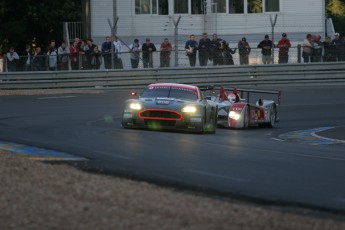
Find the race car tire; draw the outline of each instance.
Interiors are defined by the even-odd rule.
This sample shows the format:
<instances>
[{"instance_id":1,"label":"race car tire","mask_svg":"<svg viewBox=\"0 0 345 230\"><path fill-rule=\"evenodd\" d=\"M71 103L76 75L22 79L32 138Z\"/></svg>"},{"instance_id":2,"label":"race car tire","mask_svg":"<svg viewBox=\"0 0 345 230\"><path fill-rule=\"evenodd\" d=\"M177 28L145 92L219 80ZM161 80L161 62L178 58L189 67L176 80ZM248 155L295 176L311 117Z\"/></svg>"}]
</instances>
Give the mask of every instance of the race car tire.
<instances>
[{"instance_id":1,"label":"race car tire","mask_svg":"<svg viewBox=\"0 0 345 230\"><path fill-rule=\"evenodd\" d=\"M250 116L249 113L249 106L245 106L243 113L243 129L247 129L249 125Z\"/></svg>"},{"instance_id":2,"label":"race car tire","mask_svg":"<svg viewBox=\"0 0 345 230\"><path fill-rule=\"evenodd\" d=\"M275 103L274 105L273 103L270 109L270 121L268 125L269 127L273 128L275 125L277 112Z\"/></svg>"},{"instance_id":3,"label":"race car tire","mask_svg":"<svg viewBox=\"0 0 345 230\"><path fill-rule=\"evenodd\" d=\"M209 127L207 127L207 133L214 134L216 133L217 123L217 111L214 116L210 119Z\"/></svg>"}]
</instances>

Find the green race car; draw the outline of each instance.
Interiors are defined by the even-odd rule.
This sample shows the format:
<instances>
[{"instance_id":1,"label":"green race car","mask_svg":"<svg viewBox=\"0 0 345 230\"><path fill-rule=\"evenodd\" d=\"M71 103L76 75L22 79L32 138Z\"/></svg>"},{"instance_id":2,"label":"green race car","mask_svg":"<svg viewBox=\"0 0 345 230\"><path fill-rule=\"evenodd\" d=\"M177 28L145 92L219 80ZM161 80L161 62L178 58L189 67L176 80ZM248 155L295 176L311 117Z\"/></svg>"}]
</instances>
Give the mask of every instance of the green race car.
<instances>
[{"instance_id":1,"label":"green race car","mask_svg":"<svg viewBox=\"0 0 345 230\"><path fill-rule=\"evenodd\" d=\"M125 102L125 108L122 117L122 128L146 128L156 130L175 130L202 133L215 133L217 125L217 105L215 102L205 99L199 87L191 85L171 83L160 83L158 84L151 84L144 88L142 92L138 97L134 92L130 95L137 97L134 99L130 99Z\"/></svg>"}]
</instances>

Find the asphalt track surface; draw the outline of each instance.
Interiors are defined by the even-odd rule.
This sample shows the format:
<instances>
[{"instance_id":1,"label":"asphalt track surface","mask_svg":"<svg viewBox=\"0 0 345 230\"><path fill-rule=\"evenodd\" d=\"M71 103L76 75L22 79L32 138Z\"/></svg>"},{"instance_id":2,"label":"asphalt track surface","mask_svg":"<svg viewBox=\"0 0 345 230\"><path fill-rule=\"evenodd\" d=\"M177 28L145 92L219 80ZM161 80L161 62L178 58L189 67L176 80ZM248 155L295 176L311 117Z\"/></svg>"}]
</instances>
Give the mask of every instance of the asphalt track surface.
<instances>
[{"instance_id":1,"label":"asphalt track surface","mask_svg":"<svg viewBox=\"0 0 345 230\"><path fill-rule=\"evenodd\" d=\"M273 128L251 128L247 130L232 130L219 128L215 135L209 134L205 135L163 131L131 130L121 128L120 121L124 101L129 95L129 91L109 90L103 94L40 95L24 96L0 96L0 140L8 142L18 143L62 152L88 159L80 162L79 166L91 170L135 178L166 185L198 190L227 197L235 197L282 204L302 206L345 213L345 101L344 86L312 86L304 85L285 87L260 87L266 89L279 89L283 90L282 103L279 109L280 122Z\"/></svg>"}]
</instances>

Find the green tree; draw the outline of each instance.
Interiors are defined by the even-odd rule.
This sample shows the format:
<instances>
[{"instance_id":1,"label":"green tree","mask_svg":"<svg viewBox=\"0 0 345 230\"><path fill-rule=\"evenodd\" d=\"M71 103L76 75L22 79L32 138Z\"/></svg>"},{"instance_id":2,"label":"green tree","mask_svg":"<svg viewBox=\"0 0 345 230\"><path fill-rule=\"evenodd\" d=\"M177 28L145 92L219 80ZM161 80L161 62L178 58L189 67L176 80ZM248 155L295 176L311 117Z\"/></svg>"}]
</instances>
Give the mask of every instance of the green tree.
<instances>
[{"instance_id":1,"label":"green tree","mask_svg":"<svg viewBox=\"0 0 345 230\"><path fill-rule=\"evenodd\" d=\"M345 11L345 5L344 1L338 0L328 0L326 3L326 7L327 15L332 15L338 17L344 17Z\"/></svg>"},{"instance_id":2,"label":"green tree","mask_svg":"<svg viewBox=\"0 0 345 230\"><path fill-rule=\"evenodd\" d=\"M47 45L50 39L54 39L58 41L62 41L62 34L63 22L68 21L81 21L82 15L81 0L10 0L12 1L4 0L0 0L0 44L3 48L2 52L6 52L5 48L11 45L15 46L17 51L24 49L25 45L30 43L34 40L41 46L45 48Z\"/></svg>"}]
</instances>

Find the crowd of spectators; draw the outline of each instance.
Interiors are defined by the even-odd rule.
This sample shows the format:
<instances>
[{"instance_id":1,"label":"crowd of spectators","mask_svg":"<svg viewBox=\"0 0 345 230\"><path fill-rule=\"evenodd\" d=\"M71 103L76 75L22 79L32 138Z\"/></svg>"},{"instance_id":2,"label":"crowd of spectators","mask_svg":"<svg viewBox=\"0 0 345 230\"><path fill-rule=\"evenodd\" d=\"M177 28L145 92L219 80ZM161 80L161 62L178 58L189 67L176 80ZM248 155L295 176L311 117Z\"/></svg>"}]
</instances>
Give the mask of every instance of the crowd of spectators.
<instances>
[{"instance_id":1,"label":"crowd of spectators","mask_svg":"<svg viewBox=\"0 0 345 230\"><path fill-rule=\"evenodd\" d=\"M117 36L107 36L101 46L96 45L91 38L84 40L76 38L72 41L70 47L64 40L57 48L55 40L51 40L47 48L43 49L37 45L33 50L29 44L20 55L16 52L15 47L10 47L5 56L7 71L11 72L20 70L25 71L87 70L96 69L100 69L103 63L105 69L120 69L124 68L121 54L123 53L122 42ZM207 33L203 33L198 42L195 35L191 34L184 47L190 66L193 67L197 65L197 58L200 66L207 66L209 63L214 66L221 65L234 65L233 55L238 52L239 65L248 65L252 49L249 44L245 36L238 41L236 48L231 48L228 42L214 34L209 39ZM315 62L328 62L345 61L345 43L338 33L334 33L334 39L327 35L323 42L320 35L307 34L302 46L302 50L301 54L304 63ZM129 60L133 69L138 68L141 60L143 68L154 68L154 62L153 53L159 51L160 64L159 67L170 67L170 58L173 47L166 37L160 45L158 50L148 37L142 45L136 37L129 46L125 45L128 49L129 55ZM278 50L278 64L289 63L289 50L291 47L291 43L286 33L283 33L277 44L273 44L268 35L264 35L264 39L255 47L261 50L263 64L272 64L272 53L276 47Z\"/></svg>"}]
</instances>

